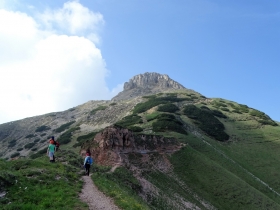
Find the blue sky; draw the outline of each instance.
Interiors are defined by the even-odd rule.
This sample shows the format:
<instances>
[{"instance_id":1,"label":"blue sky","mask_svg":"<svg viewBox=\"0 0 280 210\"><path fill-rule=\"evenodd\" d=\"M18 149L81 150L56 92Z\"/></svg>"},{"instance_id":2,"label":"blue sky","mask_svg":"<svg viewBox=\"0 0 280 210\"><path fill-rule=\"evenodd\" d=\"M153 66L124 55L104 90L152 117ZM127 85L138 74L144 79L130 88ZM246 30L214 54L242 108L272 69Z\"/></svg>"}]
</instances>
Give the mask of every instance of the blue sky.
<instances>
[{"instance_id":1,"label":"blue sky","mask_svg":"<svg viewBox=\"0 0 280 210\"><path fill-rule=\"evenodd\" d=\"M9 24L0 31L0 47L6 47L4 53L7 57L0 59L0 88L5 87L6 81L14 81L0 97L5 99L4 105L0 105L0 123L35 115L64 110L91 100L109 99L122 89L122 84L135 75L147 72L156 72L169 75L173 79L186 87L194 90L208 97L216 97L231 100L265 112L274 120L280 121L280 100L278 95L280 91L279 79L280 49L280 1L240 0L187 0L169 1L125 0L121 1L113 0L92 0L68 1L52 0L41 2L28 0L24 1L10 1L0 0L0 10L6 22L11 20L11 25L20 27L11 30ZM12 23L13 17L17 14L32 21L21 23L24 18ZM36 32L21 37L21 33L26 28ZM18 79L11 75L5 76L4 72L15 72L16 76L21 67ZM38 76L29 77L22 81L30 73ZM30 42L30 47L20 44ZM39 97L41 92L46 93L44 97ZM19 43L15 48L11 42ZM14 32L18 36L11 36ZM39 82L33 84L34 79ZM16 105L11 105L16 100Z\"/></svg>"}]
</instances>

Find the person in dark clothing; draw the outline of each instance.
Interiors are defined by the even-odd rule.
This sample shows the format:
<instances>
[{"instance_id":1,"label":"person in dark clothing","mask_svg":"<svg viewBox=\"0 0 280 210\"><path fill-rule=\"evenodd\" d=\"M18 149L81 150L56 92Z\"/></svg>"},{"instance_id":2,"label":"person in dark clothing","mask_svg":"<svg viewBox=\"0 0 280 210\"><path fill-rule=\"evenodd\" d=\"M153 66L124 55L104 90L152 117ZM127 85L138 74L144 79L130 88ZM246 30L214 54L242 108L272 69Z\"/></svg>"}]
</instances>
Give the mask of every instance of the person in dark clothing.
<instances>
[{"instance_id":1,"label":"person in dark clothing","mask_svg":"<svg viewBox=\"0 0 280 210\"><path fill-rule=\"evenodd\" d=\"M93 159L91 157L89 152L87 152L86 155L84 162L84 166L87 177L88 175L89 177L90 167L93 163Z\"/></svg>"}]
</instances>

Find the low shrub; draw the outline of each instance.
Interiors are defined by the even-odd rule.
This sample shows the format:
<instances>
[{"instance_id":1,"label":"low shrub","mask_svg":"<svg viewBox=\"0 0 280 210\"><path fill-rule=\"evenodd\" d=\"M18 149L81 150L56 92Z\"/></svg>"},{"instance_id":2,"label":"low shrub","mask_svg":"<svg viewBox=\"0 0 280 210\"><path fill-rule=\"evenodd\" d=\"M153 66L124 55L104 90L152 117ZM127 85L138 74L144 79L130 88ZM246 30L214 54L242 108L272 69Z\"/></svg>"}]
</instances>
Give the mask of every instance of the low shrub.
<instances>
[{"instance_id":1,"label":"low shrub","mask_svg":"<svg viewBox=\"0 0 280 210\"><path fill-rule=\"evenodd\" d=\"M118 104L114 102L115 103L111 103L110 106L114 106Z\"/></svg>"},{"instance_id":2,"label":"low shrub","mask_svg":"<svg viewBox=\"0 0 280 210\"><path fill-rule=\"evenodd\" d=\"M127 128L134 132L140 132L144 130L140 127L138 126L137 126L130 126Z\"/></svg>"},{"instance_id":3,"label":"low shrub","mask_svg":"<svg viewBox=\"0 0 280 210\"><path fill-rule=\"evenodd\" d=\"M222 118L226 118L228 117L223 114L223 113L218 110L212 110L212 114L215 116ZM225 107L224 109L226 109ZM222 108L221 107L221 109L222 109Z\"/></svg>"},{"instance_id":4,"label":"low shrub","mask_svg":"<svg viewBox=\"0 0 280 210\"><path fill-rule=\"evenodd\" d=\"M39 127L37 127L35 131L36 132L40 132L50 130L51 128L45 125Z\"/></svg>"},{"instance_id":5,"label":"low shrub","mask_svg":"<svg viewBox=\"0 0 280 210\"><path fill-rule=\"evenodd\" d=\"M22 148L18 148L17 151L22 151L24 149Z\"/></svg>"},{"instance_id":6,"label":"low shrub","mask_svg":"<svg viewBox=\"0 0 280 210\"><path fill-rule=\"evenodd\" d=\"M98 111L100 110L104 110L108 107L106 106L100 106L96 108L91 111L90 114L93 115Z\"/></svg>"},{"instance_id":7,"label":"low shrub","mask_svg":"<svg viewBox=\"0 0 280 210\"><path fill-rule=\"evenodd\" d=\"M19 156L21 154L18 152L14 153L9 157L12 158Z\"/></svg>"},{"instance_id":8,"label":"low shrub","mask_svg":"<svg viewBox=\"0 0 280 210\"><path fill-rule=\"evenodd\" d=\"M17 140L13 140L9 142L8 147L13 147L17 144Z\"/></svg>"},{"instance_id":9,"label":"low shrub","mask_svg":"<svg viewBox=\"0 0 280 210\"><path fill-rule=\"evenodd\" d=\"M162 105L158 107L158 111L165 112L173 113L179 110L179 108L175 105L171 103L167 103L167 104Z\"/></svg>"},{"instance_id":10,"label":"low shrub","mask_svg":"<svg viewBox=\"0 0 280 210\"><path fill-rule=\"evenodd\" d=\"M224 132L225 127L224 126L214 115L214 111L210 112L208 110L200 109L194 105L187 105L189 106L185 106L184 111L183 109L184 114L188 116L189 118L194 119L200 123L197 123L197 124L199 128L209 135L220 141L225 141L229 139L229 135L228 134Z\"/></svg>"},{"instance_id":11,"label":"low shrub","mask_svg":"<svg viewBox=\"0 0 280 210\"><path fill-rule=\"evenodd\" d=\"M81 146L84 142L94 139L95 135L99 132L91 132L91 133L84 135L78 137L77 140L78 142L73 145L74 148Z\"/></svg>"},{"instance_id":12,"label":"low shrub","mask_svg":"<svg viewBox=\"0 0 280 210\"><path fill-rule=\"evenodd\" d=\"M172 102L178 102L188 100L185 98L178 98L175 96L164 96L166 97L151 98L147 101L146 102L140 103L135 106L133 110L133 114L143 113L144 112L152 108L161 104L164 104Z\"/></svg>"},{"instance_id":13,"label":"low shrub","mask_svg":"<svg viewBox=\"0 0 280 210\"><path fill-rule=\"evenodd\" d=\"M72 121L67 123L66 123L62 125L58 128L54 130L54 131L58 133L61 132L62 132L67 129L73 124L77 121Z\"/></svg>"},{"instance_id":14,"label":"low shrub","mask_svg":"<svg viewBox=\"0 0 280 210\"><path fill-rule=\"evenodd\" d=\"M40 141L40 138L38 138L34 140L34 143L36 143Z\"/></svg>"},{"instance_id":15,"label":"low shrub","mask_svg":"<svg viewBox=\"0 0 280 210\"><path fill-rule=\"evenodd\" d=\"M72 128L68 130L60 136L57 140L60 144L66 144L70 142L71 142L72 135L72 131L73 132L80 129L79 127L74 127L76 128Z\"/></svg>"},{"instance_id":16,"label":"low shrub","mask_svg":"<svg viewBox=\"0 0 280 210\"><path fill-rule=\"evenodd\" d=\"M143 121L141 117L142 116L135 115L137 114L133 114L128 116L127 116L122 119L122 120L115 123L115 125L127 128L127 127L131 126L135 124L139 124L144 122Z\"/></svg>"},{"instance_id":17,"label":"low shrub","mask_svg":"<svg viewBox=\"0 0 280 210\"><path fill-rule=\"evenodd\" d=\"M156 112L154 112L145 116L147 121L148 121L148 122L153 120L157 118L159 114L160 116L160 113Z\"/></svg>"},{"instance_id":18,"label":"low shrub","mask_svg":"<svg viewBox=\"0 0 280 210\"><path fill-rule=\"evenodd\" d=\"M161 114L156 117L157 121L152 123L153 131L157 132L172 131L179 133L186 134L188 133L183 129L182 124L181 122L176 119L174 115L168 114Z\"/></svg>"},{"instance_id":19,"label":"low shrub","mask_svg":"<svg viewBox=\"0 0 280 210\"><path fill-rule=\"evenodd\" d=\"M227 108L222 107L221 110L229 112L230 110Z\"/></svg>"},{"instance_id":20,"label":"low shrub","mask_svg":"<svg viewBox=\"0 0 280 210\"><path fill-rule=\"evenodd\" d=\"M31 148L35 145L34 141L33 143L29 143L24 146L25 149L30 149Z\"/></svg>"},{"instance_id":21,"label":"low shrub","mask_svg":"<svg viewBox=\"0 0 280 210\"><path fill-rule=\"evenodd\" d=\"M47 133L43 133L39 135L42 137L46 135L46 134Z\"/></svg>"},{"instance_id":22,"label":"low shrub","mask_svg":"<svg viewBox=\"0 0 280 210\"><path fill-rule=\"evenodd\" d=\"M31 134L28 135L24 137L27 138L32 138L36 136L37 135Z\"/></svg>"},{"instance_id":23,"label":"low shrub","mask_svg":"<svg viewBox=\"0 0 280 210\"><path fill-rule=\"evenodd\" d=\"M233 108L232 112L240 114L242 114L242 112L238 111L240 110L234 109Z\"/></svg>"}]
</instances>

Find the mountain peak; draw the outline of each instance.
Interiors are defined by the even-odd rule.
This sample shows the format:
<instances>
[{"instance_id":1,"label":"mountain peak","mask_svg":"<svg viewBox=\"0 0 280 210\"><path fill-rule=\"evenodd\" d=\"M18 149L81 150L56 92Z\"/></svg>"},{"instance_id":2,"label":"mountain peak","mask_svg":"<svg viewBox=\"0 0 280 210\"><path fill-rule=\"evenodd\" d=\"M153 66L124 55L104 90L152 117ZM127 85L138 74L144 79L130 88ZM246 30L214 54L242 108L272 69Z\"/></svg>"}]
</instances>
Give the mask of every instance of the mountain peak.
<instances>
[{"instance_id":1,"label":"mountain peak","mask_svg":"<svg viewBox=\"0 0 280 210\"><path fill-rule=\"evenodd\" d=\"M161 74L153 72L145 72L147 73L137 75L133 77L127 82L124 83L124 90L117 95L111 100L123 100L139 96L156 93L164 91L171 89L186 89L184 86L173 80L167 75L165 74Z\"/></svg>"}]
</instances>

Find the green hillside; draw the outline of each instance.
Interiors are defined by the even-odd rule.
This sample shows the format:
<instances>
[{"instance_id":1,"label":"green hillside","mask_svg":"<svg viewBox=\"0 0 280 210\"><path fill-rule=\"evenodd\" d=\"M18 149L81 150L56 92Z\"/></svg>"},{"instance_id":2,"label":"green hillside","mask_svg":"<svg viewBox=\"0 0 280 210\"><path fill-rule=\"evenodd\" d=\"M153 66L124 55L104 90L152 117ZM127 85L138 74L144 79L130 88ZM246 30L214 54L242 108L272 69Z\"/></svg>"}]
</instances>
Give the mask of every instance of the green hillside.
<instances>
[{"instance_id":1,"label":"green hillside","mask_svg":"<svg viewBox=\"0 0 280 210\"><path fill-rule=\"evenodd\" d=\"M160 135L177 139L183 146L177 151L166 153L154 151L150 154L134 153L126 153L122 155L129 160L114 171L110 171L111 166L103 166L97 163L92 177L98 188L114 199L116 204L123 209L219 209L223 210L258 209L280 209L280 155L279 151L280 143L280 125L263 112L238 103L222 99L209 99L197 93L181 90L172 92L146 96L123 116L113 124L120 127L132 130L135 135ZM61 153L60 158L66 158L72 163L67 165L60 163L55 166L49 163L44 156L43 152L34 152L32 158L25 158L12 161L1 161L0 191L8 192L4 198L0 198L0 204L6 209L35 209L36 205L43 209L60 209L66 205L66 209L82 209L87 206L81 203L76 197L82 186L79 180L79 174L81 159L75 157L84 149L90 147L99 147L93 138L101 129L83 131L82 123L72 120L64 129L60 139L64 144L60 147L74 152ZM94 111L91 115L107 112L105 107ZM32 189L34 193L24 193L25 188ZM44 202L40 203L37 194L44 198ZM54 182L53 187L48 186L50 182ZM146 148L154 148L151 144ZM56 131L62 130L61 125Z\"/></svg>"}]
</instances>

